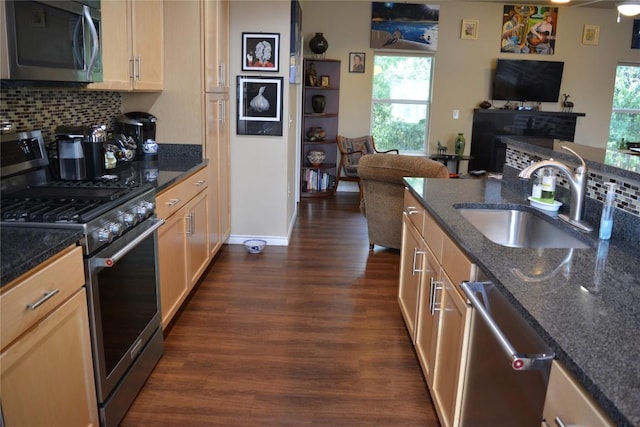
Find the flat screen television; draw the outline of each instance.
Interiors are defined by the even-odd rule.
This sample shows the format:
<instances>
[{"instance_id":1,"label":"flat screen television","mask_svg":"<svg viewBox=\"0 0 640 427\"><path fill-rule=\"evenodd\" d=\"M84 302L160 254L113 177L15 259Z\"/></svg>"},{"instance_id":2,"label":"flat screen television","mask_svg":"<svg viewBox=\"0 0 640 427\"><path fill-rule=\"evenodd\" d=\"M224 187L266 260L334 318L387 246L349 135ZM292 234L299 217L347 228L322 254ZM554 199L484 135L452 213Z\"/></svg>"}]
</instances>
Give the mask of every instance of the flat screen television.
<instances>
[{"instance_id":1,"label":"flat screen television","mask_svg":"<svg viewBox=\"0 0 640 427\"><path fill-rule=\"evenodd\" d=\"M563 71L564 62L551 61L529 60L498 59L494 75L492 99L496 100L544 102L558 102Z\"/></svg>"}]
</instances>

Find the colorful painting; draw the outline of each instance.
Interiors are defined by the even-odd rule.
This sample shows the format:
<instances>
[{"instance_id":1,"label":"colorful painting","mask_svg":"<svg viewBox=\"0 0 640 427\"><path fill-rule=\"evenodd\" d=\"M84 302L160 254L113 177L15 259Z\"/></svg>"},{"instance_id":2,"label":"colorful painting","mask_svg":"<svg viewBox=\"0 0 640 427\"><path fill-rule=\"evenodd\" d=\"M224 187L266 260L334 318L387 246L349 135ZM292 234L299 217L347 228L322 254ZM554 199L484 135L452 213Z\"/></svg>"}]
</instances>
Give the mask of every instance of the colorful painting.
<instances>
[{"instance_id":1,"label":"colorful painting","mask_svg":"<svg viewBox=\"0 0 640 427\"><path fill-rule=\"evenodd\" d=\"M374 49L394 49L435 52L437 48L438 35L439 5L384 2L372 2L372 14L370 47Z\"/></svg>"},{"instance_id":2,"label":"colorful painting","mask_svg":"<svg viewBox=\"0 0 640 427\"><path fill-rule=\"evenodd\" d=\"M502 23L501 52L511 53L530 54L553 55L555 50L556 36L558 21L558 7L522 5L506 5L504 9Z\"/></svg>"}]
</instances>

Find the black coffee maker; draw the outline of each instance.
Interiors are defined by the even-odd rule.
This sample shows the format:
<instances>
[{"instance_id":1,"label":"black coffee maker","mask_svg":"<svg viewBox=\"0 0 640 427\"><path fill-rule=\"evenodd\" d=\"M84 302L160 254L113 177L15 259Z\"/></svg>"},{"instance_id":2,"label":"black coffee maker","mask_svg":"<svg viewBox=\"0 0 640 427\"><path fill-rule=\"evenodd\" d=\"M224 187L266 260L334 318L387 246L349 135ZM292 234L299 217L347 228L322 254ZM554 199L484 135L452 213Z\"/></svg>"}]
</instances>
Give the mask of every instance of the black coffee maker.
<instances>
[{"instance_id":1,"label":"black coffee maker","mask_svg":"<svg viewBox=\"0 0 640 427\"><path fill-rule=\"evenodd\" d=\"M144 112L130 112L117 117L119 130L124 136L133 138L137 146L136 157L139 160L148 160L157 158L158 149L158 145L156 141L156 124L157 118L152 114Z\"/></svg>"}]
</instances>

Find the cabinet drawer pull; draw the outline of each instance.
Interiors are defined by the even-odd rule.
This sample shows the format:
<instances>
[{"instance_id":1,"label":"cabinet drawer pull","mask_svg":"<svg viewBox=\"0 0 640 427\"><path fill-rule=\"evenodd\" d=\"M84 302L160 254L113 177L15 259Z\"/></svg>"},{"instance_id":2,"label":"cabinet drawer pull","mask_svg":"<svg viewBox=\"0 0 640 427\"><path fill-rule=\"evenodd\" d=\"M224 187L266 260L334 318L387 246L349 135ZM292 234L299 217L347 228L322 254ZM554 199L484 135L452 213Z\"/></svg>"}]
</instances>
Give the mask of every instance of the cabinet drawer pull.
<instances>
[{"instance_id":1,"label":"cabinet drawer pull","mask_svg":"<svg viewBox=\"0 0 640 427\"><path fill-rule=\"evenodd\" d=\"M180 203L181 199L171 199L168 201L164 203L169 207L172 207L179 203Z\"/></svg>"},{"instance_id":2,"label":"cabinet drawer pull","mask_svg":"<svg viewBox=\"0 0 640 427\"><path fill-rule=\"evenodd\" d=\"M199 180L195 182L194 185L198 187L202 186L206 181L204 180Z\"/></svg>"},{"instance_id":3,"label":"cabinet drawer pull","mask_svg":"<svg viewBox=\"0 0 640 427\"><path fill-rule=\"evenodd\" d=\"M37 301L33 303L29 304L27 304L27 308L31 310L34 310L58 293L59 293L59 288L44 293L44 296Z\"/></svg>"},{"instance_id":4,"label":"cabinet drawer pull","mask_svg":"<svg viewBox=\"0 0 640 427\"><path fill-rule=\"evenodd\" d=\"M414 207L410 206L406 208L406 211L408 215L418 214L420 210Z\"/></svg>"},{"instance_id":5,"label":"cabinet drawer pull","mask_svg":"<svg viewBox=\"0 0 640 427\"><path fill-rule=\"evenodd\" d=\"M566 426L562 420L561 421L560 417L555 417L554 421L558 427L566 427Z\"/></svg>"}]
</instances>

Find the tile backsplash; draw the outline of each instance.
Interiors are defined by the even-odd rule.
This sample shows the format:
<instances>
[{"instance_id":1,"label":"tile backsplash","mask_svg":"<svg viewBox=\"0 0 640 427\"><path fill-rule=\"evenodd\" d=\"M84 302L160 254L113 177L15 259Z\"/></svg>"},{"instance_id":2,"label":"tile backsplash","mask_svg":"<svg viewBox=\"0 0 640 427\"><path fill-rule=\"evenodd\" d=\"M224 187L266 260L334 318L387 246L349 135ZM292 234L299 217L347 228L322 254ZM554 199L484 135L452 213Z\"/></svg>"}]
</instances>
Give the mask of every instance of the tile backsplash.
<instances>
[{"instance_id":1,"label":"tile backsplash","mask_svg":"<svg viewBox=\"0 0 640 427\"><path fill-rule=\"evenodd\" d=\"M107 126L108 130L114 130L116 117L122 113L122 98L121 93L92 91L72 88L66 89L50 89L31 87L3 87L0 92L0 122L12 124L12 131L42 130L45 142L53 142L56 127L60 125L86 125L103 124Z\"/></svg>"},{"instance_id":2,"label":"tile backsplash","mask_svg":"<svg viewBox=\"0 0 640 427\"><path fill-rule=\"evenodd\" d=\"M587 197L602 202L606 199L606 193L605 182L614 182L618 184L616 191L616 207L637 217L640 217L640 182L616 176L610 176L597 171L589 171L587 187ZM542 157L518 150L508 146L506 156L506 165L510 166L516 169L521 170L528 166L533 161L537 161L542 160ZM558 178L558 184L569 190L569 184L563 174L557 174Z\"/></svg>"}]
</instances>

